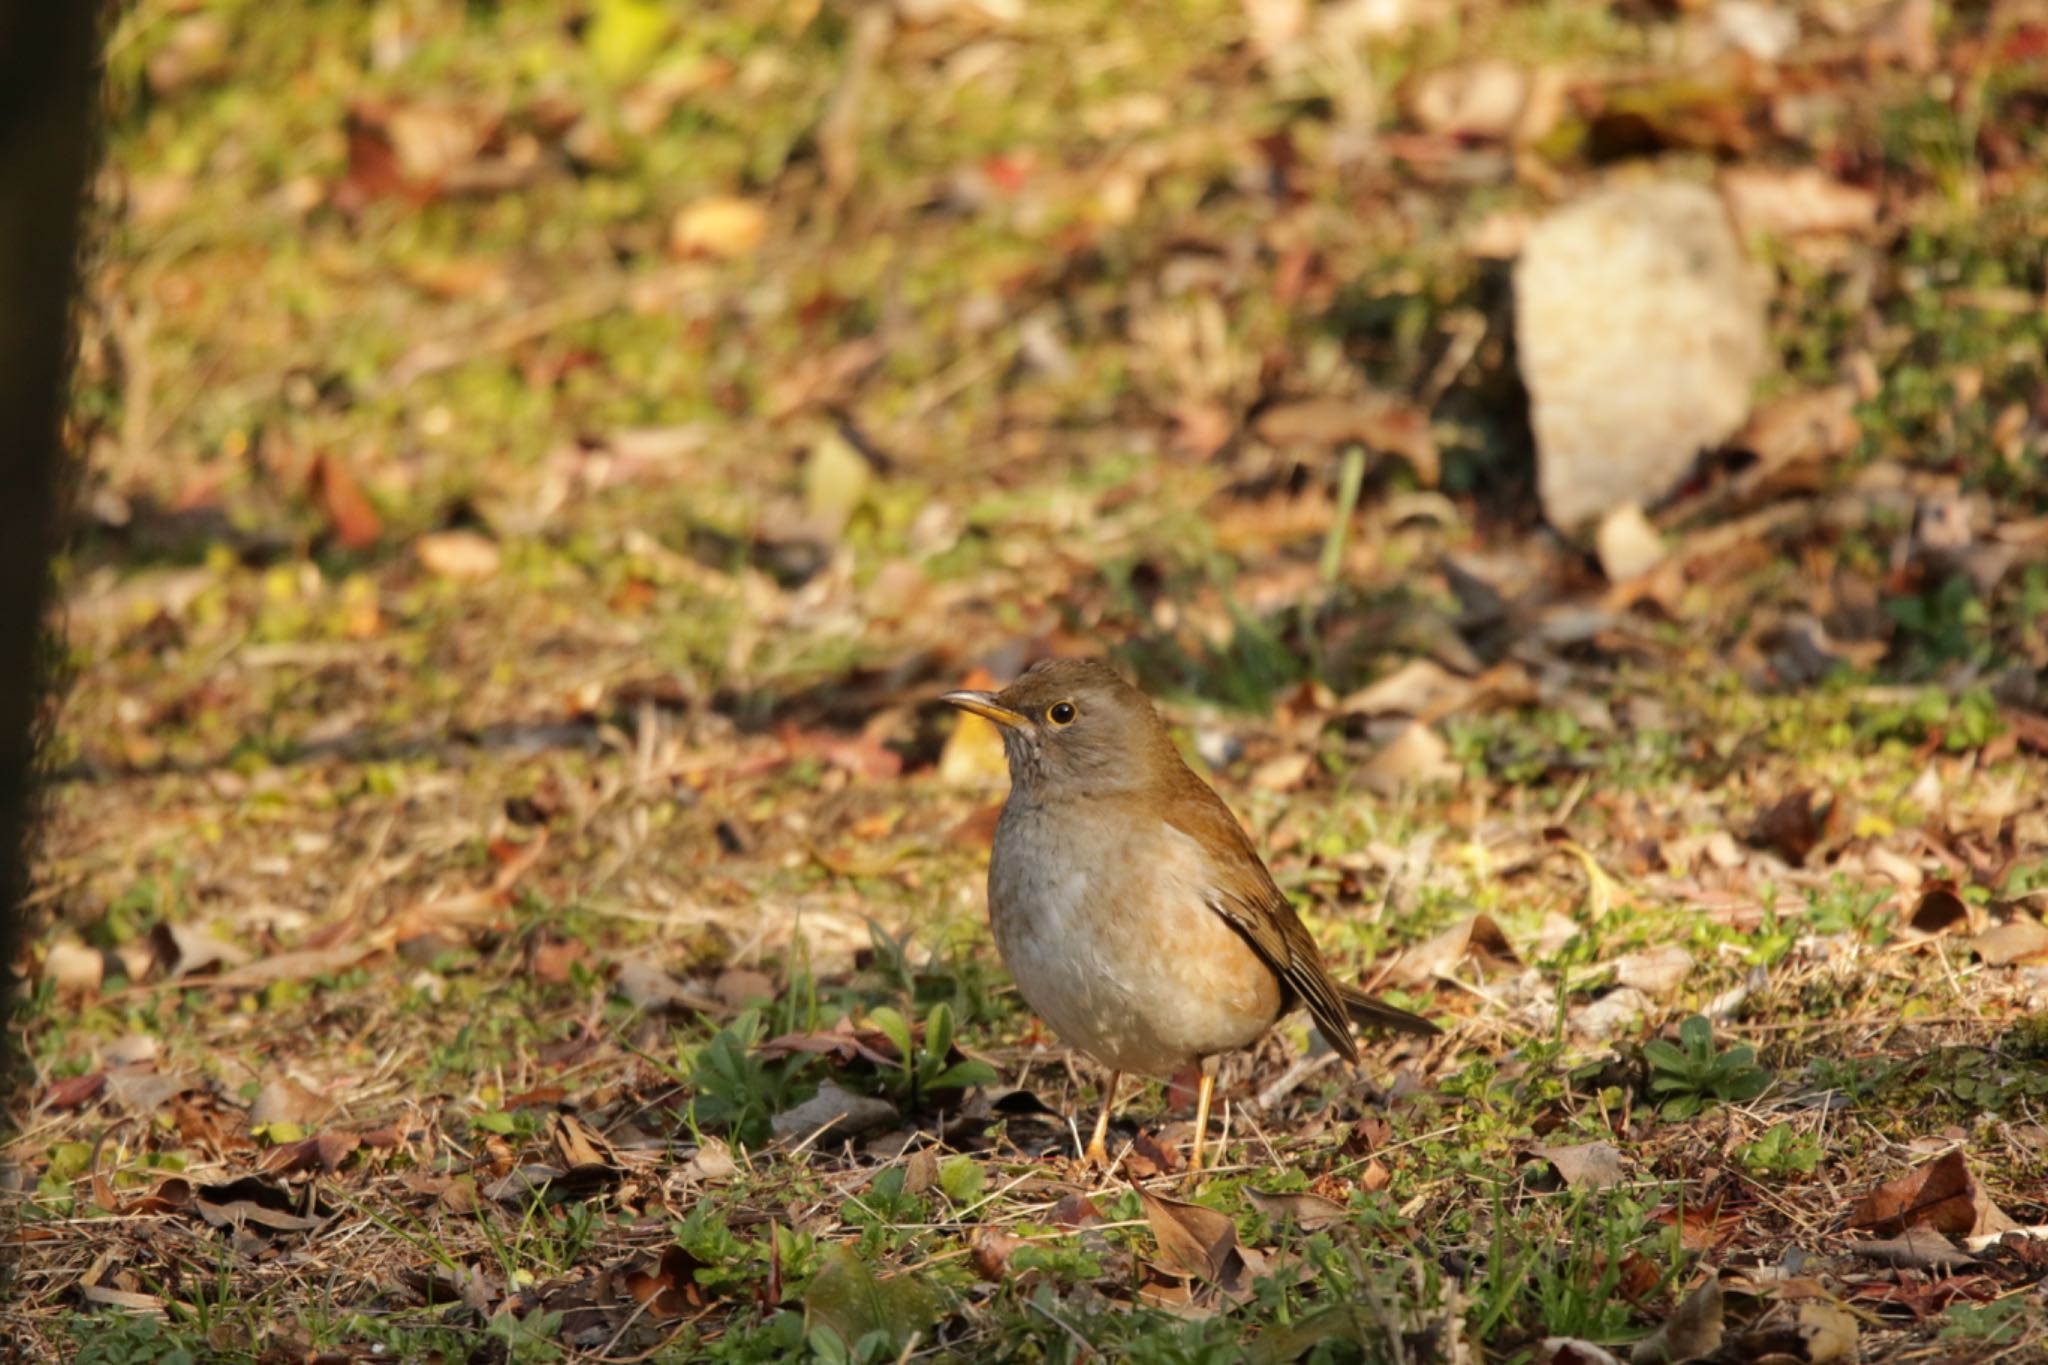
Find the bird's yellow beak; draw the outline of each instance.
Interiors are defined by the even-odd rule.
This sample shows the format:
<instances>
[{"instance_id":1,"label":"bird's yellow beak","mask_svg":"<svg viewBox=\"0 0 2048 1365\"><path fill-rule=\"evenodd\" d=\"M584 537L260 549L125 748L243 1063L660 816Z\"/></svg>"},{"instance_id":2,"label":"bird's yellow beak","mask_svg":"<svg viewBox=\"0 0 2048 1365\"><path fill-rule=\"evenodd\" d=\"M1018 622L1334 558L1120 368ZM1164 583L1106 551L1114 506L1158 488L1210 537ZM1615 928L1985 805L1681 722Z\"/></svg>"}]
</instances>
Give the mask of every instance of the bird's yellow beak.
<instances>
[{"instance_id":1,"label":"bird's yellow beak","mask_svg":"<svg viewBox=\"0 0 2048 1365\"><path fill-rule=\"evenodd\" d=\"M980 716L1005 729L1019 729L1028 723L1027 717L998 703L993 694L975 691L955 691L943 695L940 700L958 708Z\"/></svg>"}]
</instances>

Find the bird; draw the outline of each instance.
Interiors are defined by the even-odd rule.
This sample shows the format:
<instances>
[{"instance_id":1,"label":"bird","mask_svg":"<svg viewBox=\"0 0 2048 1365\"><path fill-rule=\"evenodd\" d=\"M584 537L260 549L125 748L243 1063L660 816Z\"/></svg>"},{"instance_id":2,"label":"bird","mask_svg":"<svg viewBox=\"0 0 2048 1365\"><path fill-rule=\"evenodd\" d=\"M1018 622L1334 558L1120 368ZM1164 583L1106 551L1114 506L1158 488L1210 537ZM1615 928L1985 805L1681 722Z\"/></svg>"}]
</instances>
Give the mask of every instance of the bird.
<instances>
[{"instance_id":1,"label":"bird","mask_svg":"<svg viewBox=\"0 0 2048 1365\"><path fill-rule=\"evenodd\" d=\"M1359 1060L1352 1021L1429 1038L1442 1033L1437 1025L1334 979L1313 938L1276 884L1245 829L1210 785L1188 767L1150 699L1100 659L1052 658L1035 663L1003 691L950 691L939 700L992 722L1000 732L1012 783L995 828L987 878L991 934L1024 1002L1067 1044L1103 1065L1111 1075L1083 1161L1107 1169L1106 1135L1118 1088L1126 1075L1172 1076L1195 1064L1201 1068L1189 1171L1199 1172L1215 1082L1214 1060L1249 1045L1301 1004L1334 1050L1351 1063Z\"/></svg>"}]
</instances>

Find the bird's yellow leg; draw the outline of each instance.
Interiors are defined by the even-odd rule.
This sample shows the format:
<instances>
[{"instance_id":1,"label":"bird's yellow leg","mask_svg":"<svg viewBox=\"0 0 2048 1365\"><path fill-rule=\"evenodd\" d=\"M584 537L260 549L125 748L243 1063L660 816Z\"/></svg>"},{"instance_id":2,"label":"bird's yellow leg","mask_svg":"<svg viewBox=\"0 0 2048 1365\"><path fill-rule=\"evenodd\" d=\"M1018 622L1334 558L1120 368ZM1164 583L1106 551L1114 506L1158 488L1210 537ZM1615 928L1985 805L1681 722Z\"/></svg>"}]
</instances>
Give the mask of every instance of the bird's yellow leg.
<instances>
[{"instance_id":1,"label":"bird's yellow leg","mask_svg":"<svg viewBox=\"0 0 2048 1365\"><path fill-rule=\"evenodd\" d=\"M1199 1084L1195 1119L1193 1145L1189 1163L1189 1174L1199 1173L1203 1167L1203 1149L1212 1102L1215 1079L1215 1073L1204 1066Z\"/></svg>"},{"instance_id":2,"label":"bird's yellow leg","mask_svg":"<svg viewBox=\"0 0 2048 1365\"><path fill-rule=\"evenodd\" d=\"M1090 1140L1082 1156L1083 1162L1100 1166L1107 1170L1110 1162L1105 1143L1108 1126L1121 1078L1121 1072L1113 1072L1103 1096L1101 1109Z\"/></svg>"}]
</instances>

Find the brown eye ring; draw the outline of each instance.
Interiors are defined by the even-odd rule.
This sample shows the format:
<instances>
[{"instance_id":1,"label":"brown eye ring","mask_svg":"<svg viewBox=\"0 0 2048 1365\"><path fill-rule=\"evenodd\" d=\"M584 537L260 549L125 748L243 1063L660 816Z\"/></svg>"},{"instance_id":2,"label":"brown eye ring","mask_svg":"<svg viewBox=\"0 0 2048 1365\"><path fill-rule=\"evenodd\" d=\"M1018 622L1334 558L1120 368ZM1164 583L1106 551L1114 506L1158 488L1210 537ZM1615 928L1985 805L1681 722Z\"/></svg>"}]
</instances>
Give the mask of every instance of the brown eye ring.
<instances>
[{"instance_id":1,"label":"brown eye ring","mask_svg":"<svg viewBox=\"0 0 2048 1365\"><path fill-rule=\"evenodd\" d=\"M1072 723L1077 718L1077 709L1071 701L1060 701L1051 706L1046 713L1049 723L1056 727L1063 727Z\"/></svg>"}]
</instances>

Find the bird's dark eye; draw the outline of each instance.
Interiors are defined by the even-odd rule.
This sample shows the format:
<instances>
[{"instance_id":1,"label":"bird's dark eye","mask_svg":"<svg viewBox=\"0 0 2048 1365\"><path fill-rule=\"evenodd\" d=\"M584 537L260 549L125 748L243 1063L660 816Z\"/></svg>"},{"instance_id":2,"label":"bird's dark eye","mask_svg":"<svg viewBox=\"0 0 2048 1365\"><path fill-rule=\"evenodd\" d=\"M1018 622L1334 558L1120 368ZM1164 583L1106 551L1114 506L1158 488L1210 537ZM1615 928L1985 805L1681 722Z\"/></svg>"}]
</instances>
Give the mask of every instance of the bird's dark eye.
<instances>
[{"instance_id":1,"label":"bird's dark eye","mask_svg":"<svg viewBox=\"0 0 2048 1365\"><path fill-rule=\"evenodd\" d=\"M1056 703L1047 710L1047 718L1055 727L1063 727L1072 723L1077 718L1077 709L1069 700Z\"/></svg>"}]
</instances>

